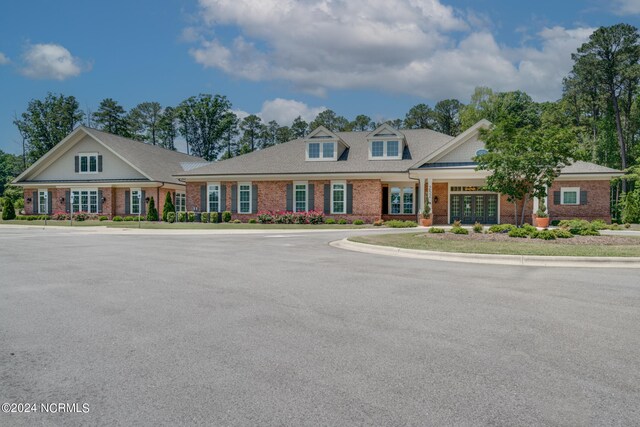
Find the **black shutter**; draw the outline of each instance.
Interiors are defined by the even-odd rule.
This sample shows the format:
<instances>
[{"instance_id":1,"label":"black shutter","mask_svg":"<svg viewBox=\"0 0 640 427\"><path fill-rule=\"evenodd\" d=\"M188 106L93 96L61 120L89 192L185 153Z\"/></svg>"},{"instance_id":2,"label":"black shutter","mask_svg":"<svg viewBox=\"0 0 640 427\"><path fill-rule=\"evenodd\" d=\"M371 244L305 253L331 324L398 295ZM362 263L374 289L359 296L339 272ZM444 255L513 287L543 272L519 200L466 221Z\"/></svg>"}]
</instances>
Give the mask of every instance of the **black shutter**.
<instances>
[{"instance_id":1,"label":"black shutter","mask_svg":"<svg viewBox=\"0 0 640 427\"><path fill-rule=\"evenodd\" d=\"M293 211L293 184L287 184L286 189L286 211Z\"/></svg>"},{"instance_id":2,"label":"black shutter","mask_svg":"<svg viewBox=\"0 0 640 427\"><path fill-rule=\"evenodd\" d=\"M70 191L65 191L65 210L68 214L70 211L71 206L70 203Z\"/></svg>"},{"instance_id":3,"label":"black shutter","mask_svg":"<svg viewBox=\"0 0 640 427\"><path fill-rule=\"evenodd\" d=\"M554 191L554 204L556 205L560 205L561 203L561 192L559 191Z\"/></svg>"},{"instance_id":4,"label":"black shutter","mask_svg":"<svg viewBox=\"0 0 640 427\"><path fill-rule=\"evenodd\" d=\"M347 191L346 198L346 213L348 214L352 214L353 212L353 185L351 184L347 184L346 193Z\"/></svg>"},{"instance_id":5,"label":"black shutter","mask_svg":"<svg viewBox=\"0 0 640 427\"><path fill-rule=\"evenodd\" d=\"M47 210L47 214L51 215L53 213L52 210L53 201L52 196L52 192L50 191L48 191L48 196L47 200L48 200Z\"/></svg>"},{"instance_id":6,"label":"black shutter","mask_svg":"<svg viewBox=\"0 0 640 427\"><path fill-rule=\"evenodd\" d=\"M226 184L221 184L220 187L220 196L219 211L221 212L226 211Z\"/></svg>"},{"instance_id":7,"label":"black shutter","mask_svg":"<svg viewBox=\"0 0 640 427\"><path fill-rule=\"evenodd\" d=\"M384 186L382 189L382 212L381 210L382 215L384 215L388 214L389 188L388 186Z\"/></svg>"},{"instance_id":8,"label":"black shutter","mask_svg":"<svg viewBox=\"0 0 640 427\"><path fill-rule=\"evenodd\" d=\"M200 190L200 197L201 201L200 206L201 212L207 212L208 203L207 202L207 190L206 185L201 185Z\"/></svg>"},{"instance_id":9,"label":"black shutter","mask_svg":"<svg viewBox=\"0 0 640 427\"><path fill-rule=\"evenodd\" d=\"M258 186L255 184L253 184L251 193L252 199L252 213L254 213L254 214L258 212Z\"/></svg>"},{"instance_id":10,"label":"black shutter","mask_svg":"<svg viewBox=\"0 0 640 427\"><path fill-rule=\"evenodd\" d=\"M324 213L326 214L330 214L331 212L331 208L330 204L331 204L330 184L325 184L324 187Z\"/></svg>"},{"instance_id":11,"label":"black shutter","mask_svg":"<svg viewBox=\"0 0 640 427\"><path fill-rule=\"evenodd\" d=\"M588 204L587 195L587 191L580 191L580 204L582 205L586 205Z\"/></svg>"},{"instance_id":12,"label":"black shutter","mask_svg":"<svg viewBox=\"0 0 640 427\"><path fill-rule=\"evenodd\" d=\"M98 190L98 212L101 213L102 213L102 202L103 194L102 190Z\"/></svg>"},{"instance_id":13,"label":"black shutter","mask_svg":"<svg viewBox=\"0 0 640 427\"><path fill-rule=\"evenodd\" d=\"M78 173L79 173L79 156L75 156L75 172Z\"/></svg>"},{"instance_id":14,"label":"black shutter","mask_svg":"<svg viewBox=\"0 0 640 427\"><path fill-rule=\"evenodd\" d=\"M234 184L231 187L231 212L233 213L237 213L237 186L238 185Z\"/></svg>"},{"instance_id":15,"label":"black shutter","mask_svg":"<svg viewBox=\"0 0 640 427\"><path fill-rule=\"evenodd\" d=\"M98 172L102 172L103 170L103 157L102 155L98 155Z\"/></svg>"},{"instance_id":16,"label":"black shutter","mask_svg":"<svg viewBox=\"0 0 640 427\"><path fill-rule=\"evenodd\" d=\"M130 202L130 191L125 191L125 214L129 214L131 213Z\"/></svg>"},{"instance_id":17,"label":"black shutter","mask_svg":"<svg viewBox=\"0 0 640 427\"><path fill-rule=\"evenodd\" d=\"M146 202L145 191L143 190L141 190L140 207L140 211L141 215L146 215Z\"/></svg>"},{"instance_id":18,"label":"black shutter","mask_svg":"<svg viewBox=\"0 0 640 427\"><path fill-rule=\"evenodd\" d=\"M38 191L35 191L31 194L33 194L32 201L32 213L34 214L36 214L40 213L39 210L39 203L38 198L39 194Z\"/></svg>"},{"instance_id":19,"label":"black shutter","mask_svg":"<svg viewBox=\"0 0 640 427\"><path fill-rule=\"evenodd\" d=\"M308 200L307 209L308 211L312 211L315 209L314 204L314 184L308 184L308 188L307 199Z\"/></svg>"}]
</instances>

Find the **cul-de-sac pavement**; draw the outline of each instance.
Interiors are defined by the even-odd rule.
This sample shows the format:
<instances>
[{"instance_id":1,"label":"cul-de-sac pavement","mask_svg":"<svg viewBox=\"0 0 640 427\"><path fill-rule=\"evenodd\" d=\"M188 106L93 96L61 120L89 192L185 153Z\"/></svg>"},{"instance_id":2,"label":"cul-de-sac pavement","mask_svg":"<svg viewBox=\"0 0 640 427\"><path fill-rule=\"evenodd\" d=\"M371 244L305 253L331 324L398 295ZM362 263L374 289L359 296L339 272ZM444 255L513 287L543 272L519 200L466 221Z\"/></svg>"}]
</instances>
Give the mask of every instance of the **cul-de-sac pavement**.
<instances>
[{"instance_id":1,"label":"cul-de-sac pavement","mask_svg":"<svg viewBox=\"0 0 640 427\"><path fill-rule=\"evenodd\" d=\"M585 268L581 269L463 264L410 259L344 251L327 245L332 241L371 230L234 234L169 234L153 231L95 232L81 229L3 228L0 232L0 396L4 402L89 404L87 413L0 413L1 425L409 425L633 425L640 419L640 283L637 270Z\"/></svg>"}]
</instances>

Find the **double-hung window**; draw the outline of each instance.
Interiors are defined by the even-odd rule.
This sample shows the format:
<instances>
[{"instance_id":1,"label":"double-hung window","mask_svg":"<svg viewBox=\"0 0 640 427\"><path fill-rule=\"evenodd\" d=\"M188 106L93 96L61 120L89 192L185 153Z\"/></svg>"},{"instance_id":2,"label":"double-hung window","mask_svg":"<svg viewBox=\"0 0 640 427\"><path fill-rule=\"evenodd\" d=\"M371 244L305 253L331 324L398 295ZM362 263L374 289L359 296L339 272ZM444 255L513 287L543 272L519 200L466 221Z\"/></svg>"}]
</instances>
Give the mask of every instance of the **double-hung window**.
<instances>
[{"instance_id":1,"label":"double-hung window","mask_svg":"<svg viewBox=\"0 0 640 427\"><path fill-rule=\"evenodd\" d=\"M401 159L400 146L400 140L374 140L370 142L370 159Z\"/></svg>"},{"instance_id":2,"label":"double-hung window","mask_svg":"<svg viewBox=\"0 0 640 427\"><path fill-rule=\"evenodd\" d=\"M561 190L561 204L566 205L580 205L580 187L562 187Z\"/></svg>"},{"instance_id":3,"label":"double-hung window","mask_svg":"<svg viewBox=\"0 0 640 427\"><path fill-rule=\"evenodd\" d=\"M332 190L331 195L331 214L342 214L346 213L346 183L342 182L333 182L331 185Z\"/></svg>"},{"instance_id":4,"label":"double-hung window","mask_svg":"<svg viewBox=\"0 0 640 427\"><path fill-rule=\"evenodd\" d=\"M43 214L49 214L48 209L48 191L46 190L39 190L38 193L38 213Z\"/></svg>"},{"instance_id":5,"label":"double-hung window","mask_svg":"<svg viewBox=\"0 0 640 427\"><path fill-rule=\"evenodd\" d=\"M238 186L238 213L247 214L251 213L252 209L251 203L252 195L251 193L252 189L251 183L240 183Z\"/></svg>"},{"instance_id":6,"label":"double-hung window","mask_svg":"<svg viewBox=\"0 0 640 427\"><path fill-rule=\"evenodd\" d=\"M295 196L295 206L294 208L295 212L304 212L308 210L307 206L308 196L308 187L307 183L295 183L294 185L295 193L294 198Z\"/></svg>"},{"instance_id":7,"label":"double-hung window","mask_svg":"<svg viewBox=\"0 0 640 427\"><path fill-rule=\"evenodd\" d=\"M327 160L337 160L336 151L336 141L330 141L324 142L307 142L307 160L314 160L318 161Z\"/></svg>"},{"instance_id":8,"label":"double-hung window","mask_svg":"<svg viewBox=\"0 0 640 427\"><path fill-rule=\"evenodd\" d=\"M220 212L220 183L210 183L208 186L208 212Z\"/></svg>"},{"instance_id":9,"label":"double-hung window","mask_svg":"<svg viewBox=\"0 0 640 427\"><path fill-rule=\"evenodd\" d=\"M79 173L98 173L98 154L79 154Z\"/></svg>"},{"instance_id":10,"label":"double-hung window","mask_svg":"<svg viewBox=\"0 0 640 427\"><path fill-rule=\"evenodd\" d=\"M176 212L185 212L186 210L186 194L184 193L177 192L175 196L175 206Z\"/></svg>"},{"instance_id":11,"label":"double-hung window","mask_svg":"<svg viewBox=\"0 0 640 427\"><path fill-rule=\"evenodd\" d=\"M384 155L384 141L372 141L371 146L371 153L372 157L379 158L383 157Z\"/></svg>"},{"instance_id":12,"label":"double-hung window","mask_svg":"<svg viewBox=\"0 0 640 427\"><path fill-rule=\"evenodd\" d=\"M140 189L132 189L130 193L130 206L131 214L140 214L141 212L141 202L142 204L141 196L142 194Z\"/></svg>"},{"instance_id":13,"label":"double-hung window","mask_svg":"<svg viewBox=\"0 0 640 427\"><path fill-rule=\"evenodd\" d=\"M325 142L322 144L323 152L323 158L328 159L330 159L334 157L335 143L333 142Z\"/></svg>"},{"instance_id":14,"label":"double-hung window","mask_svg":"<svg viewBox=\"0 0 640 427\"><path fill-rule=\"evenodd\" d=\"M71 190L71 208L73 213L80 212L94 213L98 213L98 190Z\"/></svg>"},{"instance_id":15,"label":"double-hung window","mask_svg":"<svg viewBox=\"0 0 640 427\"><path fill-rule=\"evenodd\" d=\"M316 159L320 158L320 143L309 143L308 146L308 157L311 159Z\"/></svg>"},{"instance_id":16,"label":"double-hung window","mask_svg":"<svg viewBox=\"0 0 640 427\"><path fill-rule=\"evenodd\" d=\"M414 204L414 187L392 187L390 190L390 196L389 205L391 214L413 214L414 210L413 208Z\"/></svg>"}]
</instances>

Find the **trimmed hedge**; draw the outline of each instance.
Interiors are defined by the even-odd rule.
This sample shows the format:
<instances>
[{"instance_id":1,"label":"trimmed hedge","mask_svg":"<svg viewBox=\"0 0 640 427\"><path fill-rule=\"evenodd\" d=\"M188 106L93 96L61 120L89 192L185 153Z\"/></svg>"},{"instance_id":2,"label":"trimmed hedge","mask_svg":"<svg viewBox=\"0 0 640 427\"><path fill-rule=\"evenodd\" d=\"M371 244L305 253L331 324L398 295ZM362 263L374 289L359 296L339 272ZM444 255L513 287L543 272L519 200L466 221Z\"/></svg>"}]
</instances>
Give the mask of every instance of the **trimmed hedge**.
<instances>
[{"instance_id":1,"label":"trimmed hedge","mask_svg":"<svg viewBox=\"0 0 640 427\"><path fill-rule=\"evenodd\" d=\"M384 225L391 228L408 228L417 227L418 225L415 221L411 221L409 220L405 221L399 220L391 220L385 222Z\"/></svg>"}]
</instances>

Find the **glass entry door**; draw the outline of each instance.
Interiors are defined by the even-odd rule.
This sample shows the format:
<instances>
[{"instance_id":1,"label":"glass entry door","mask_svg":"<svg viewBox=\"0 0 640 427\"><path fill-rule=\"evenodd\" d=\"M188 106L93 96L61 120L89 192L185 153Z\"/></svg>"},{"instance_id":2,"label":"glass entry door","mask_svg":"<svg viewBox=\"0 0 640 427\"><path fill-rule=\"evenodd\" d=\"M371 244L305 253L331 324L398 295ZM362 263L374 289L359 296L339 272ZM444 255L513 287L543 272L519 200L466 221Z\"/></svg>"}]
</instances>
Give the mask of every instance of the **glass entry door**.
<instances>
[{"instance_id":1,"label":"glass entry door","mask_svg":"<svg viewBox=\"0 0 640 427\"><path fill-rule=\"evenodd\" d=\"M483 224L496 224L498 220L497 214L498 198L498 194L450 194L450 212L451 222L458 220L465 224L472 224L476 222Z\"/></svg>"}]
</instances>

